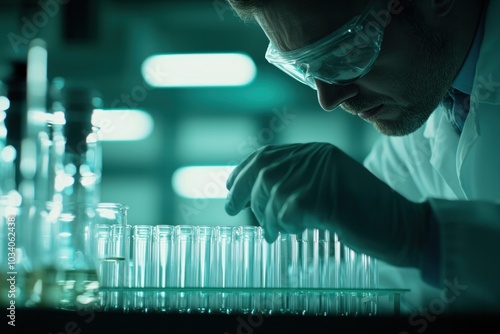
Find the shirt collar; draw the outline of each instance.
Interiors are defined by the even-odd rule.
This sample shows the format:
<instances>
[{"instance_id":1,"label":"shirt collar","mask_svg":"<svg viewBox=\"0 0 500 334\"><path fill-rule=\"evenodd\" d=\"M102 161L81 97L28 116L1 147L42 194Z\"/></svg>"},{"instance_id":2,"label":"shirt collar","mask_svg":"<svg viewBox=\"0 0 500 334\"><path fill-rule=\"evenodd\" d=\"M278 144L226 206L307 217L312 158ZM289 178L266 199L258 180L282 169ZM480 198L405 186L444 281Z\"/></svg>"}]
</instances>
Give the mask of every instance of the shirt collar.
<instances>
[{"instance_id":1,"label":"shirt collar","mask_svg":"<svg viewBox=\"0 0 500 334\"><path fill-rule=\"evenodd\" d=\"M459 72L452 83L451 87L469 95L472 93L472 88L474 79L476 64L478 59L483 37L484 31L484 26L485 16L488 0L484 1L481 18L471 47L467 56Z\"/></svg>"}]
</instances>

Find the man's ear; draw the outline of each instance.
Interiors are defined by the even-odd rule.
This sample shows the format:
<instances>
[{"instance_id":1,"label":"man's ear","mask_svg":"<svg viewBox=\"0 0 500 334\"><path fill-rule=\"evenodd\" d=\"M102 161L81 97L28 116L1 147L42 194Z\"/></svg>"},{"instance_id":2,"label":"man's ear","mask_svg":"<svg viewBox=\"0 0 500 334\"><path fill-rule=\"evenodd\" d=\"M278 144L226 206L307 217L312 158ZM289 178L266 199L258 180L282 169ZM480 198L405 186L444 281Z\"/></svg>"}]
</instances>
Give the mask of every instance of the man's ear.
<instances>
[{"instance_id":1,"label":"man's ear","mask_svg":"<svg viewBox=\"0 0 500 334\"><path fill-rule=\"evenodd\" d=\"M457 5L457 0L412 0L413 5L417 8L420 13L426 18L426 22L430 23L431 22L440 21L450 13L455 5ZM477 0L465 0L468 1L479 1Z\"/></svg>"},{"instance_id":2,"label":"man's ear","mask_svg":"<svg viewBox=\"0 0 500 334\"><path fill-rule=\"evenodd\" d=\"M434 13L435 16L439 17L443 17L447 15L451 10L455 4L456 0L433 0L432 2L432 6Z\"/></svg>"}]
</instances>

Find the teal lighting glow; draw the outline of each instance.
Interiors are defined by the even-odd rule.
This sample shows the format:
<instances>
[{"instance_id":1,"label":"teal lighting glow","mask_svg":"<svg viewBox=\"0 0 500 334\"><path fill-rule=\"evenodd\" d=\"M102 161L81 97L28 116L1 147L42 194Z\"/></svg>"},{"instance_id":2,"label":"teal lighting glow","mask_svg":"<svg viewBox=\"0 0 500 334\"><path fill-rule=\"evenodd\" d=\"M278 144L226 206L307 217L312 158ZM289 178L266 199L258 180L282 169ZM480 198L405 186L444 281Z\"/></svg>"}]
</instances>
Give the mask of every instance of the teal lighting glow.
<instances>
[{"instance_id":1,"label":"teal lighting glow","mask_svg":"<svg viewBox=\"0 0 500 334\"><path fill-rule=\"evenodd\" d=\"M142 74L147 84L153 87L192 87L225 86L241 86L246 85L252 82L256 75L256 67L252 59L248 55L237 53L208 53L204 54L181 54L155 55L148 58L142 63Z\"/></svg>"},{"instance_id":2,"label":"teal lighting glow","mask_svg":"<svg viewBox=\"0 0 500 334\"><path fill-rule=\"evenodd\" d=\"M92 118L92 125L99 127L99 140L104 141L132 141L145 139L152 133L154 126L154 121L150 114L144 111L127 109L123 110L117 109L111 109L107 110L95 109Z\"/></svg>"},{"instance_id":3,"label":"teal lighting glow","mask_svg":"<svg viewBox=\"0 0 500 334\"><path fill-rule=\"evenodd\" d=\"M175 192L180 196L187 198L224 198L227 196L226 181L229 176L235 167L236 166L189 166L177 169L174 173L172 179L172 184Z\"/></svg>"}]
</instances>

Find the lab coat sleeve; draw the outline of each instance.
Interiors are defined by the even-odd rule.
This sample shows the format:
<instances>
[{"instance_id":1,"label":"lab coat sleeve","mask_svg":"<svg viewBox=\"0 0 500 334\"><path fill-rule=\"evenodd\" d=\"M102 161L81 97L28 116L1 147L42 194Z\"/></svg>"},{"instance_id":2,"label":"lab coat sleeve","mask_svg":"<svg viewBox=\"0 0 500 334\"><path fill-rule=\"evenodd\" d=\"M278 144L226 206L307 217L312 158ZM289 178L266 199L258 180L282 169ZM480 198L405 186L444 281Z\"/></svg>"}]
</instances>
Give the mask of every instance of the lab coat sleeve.
<instances>
[{"instance_id":1,"label":"lab coat sleeve","mask_svg":"<svg viewBox=\"0 0 500 334\"><path fill-rule=\"evenodd\" d=\"M500 313L500 203L487 202L429 199L430 203L439 226L441 255L440 263L441 301L450 312L485 314Z\"/></svg>"},{"instance_id":2,"label":"lab coat sleeve","mask_svg":"<svg viewBox=\"0 0 500 334\"><path fill-rule=\"evenodd\" d=\"M364 161L364 166L369 170L377 177L387 184L396 191L410 200L416 202L420 202L424 200L424 196L419 189L416 184L409 167L406 162L414 160L407 152L412 151L407 147L409 144L403 137L383 137L379 138Z\"/></svg>"}]
</instances>

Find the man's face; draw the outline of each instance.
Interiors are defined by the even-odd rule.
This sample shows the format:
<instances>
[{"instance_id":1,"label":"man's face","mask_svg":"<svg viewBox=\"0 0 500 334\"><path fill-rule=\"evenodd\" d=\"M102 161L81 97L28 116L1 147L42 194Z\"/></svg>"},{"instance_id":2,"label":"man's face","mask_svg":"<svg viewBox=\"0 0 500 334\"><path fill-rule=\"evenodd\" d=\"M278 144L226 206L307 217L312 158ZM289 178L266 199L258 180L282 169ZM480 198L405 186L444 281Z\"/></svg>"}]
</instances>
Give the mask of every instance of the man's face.
<instances>
[{"instance_id":1,"label":"man's face","mask_svg":"<svg viewBox=\"0 0 500 334\"><path fill-rule=\"evenodd\" d=\"M364 76L347 85L335 85L316 80L318 99L323 109L332 110L339 105L347 112L357 115L370 122L382 133L387 135L400 136L412 133L420 127L439 104L459 69L463 59L457 59L452 37L435 26L426 23L426 18L408 2L395 0L391 8L390 22L385 29L381 51L371 70ZM290 51L306 46L332 33L363 11L369 0L347 1L297 1L277 0L254 15L256 20L271 41L279 51ZM376 22L376 12L367 19ZM389 4L390 0L379 0L385 3Z\"/></svg>"}]
</instances>

